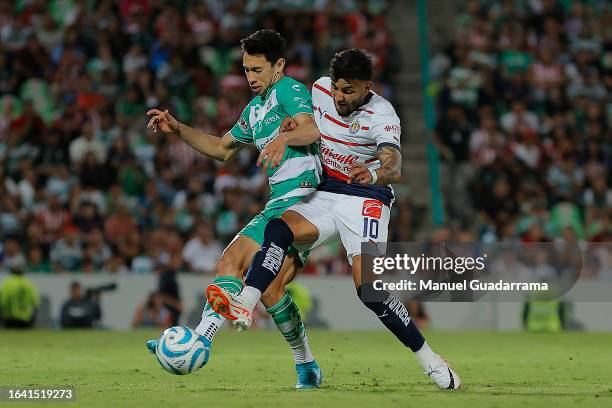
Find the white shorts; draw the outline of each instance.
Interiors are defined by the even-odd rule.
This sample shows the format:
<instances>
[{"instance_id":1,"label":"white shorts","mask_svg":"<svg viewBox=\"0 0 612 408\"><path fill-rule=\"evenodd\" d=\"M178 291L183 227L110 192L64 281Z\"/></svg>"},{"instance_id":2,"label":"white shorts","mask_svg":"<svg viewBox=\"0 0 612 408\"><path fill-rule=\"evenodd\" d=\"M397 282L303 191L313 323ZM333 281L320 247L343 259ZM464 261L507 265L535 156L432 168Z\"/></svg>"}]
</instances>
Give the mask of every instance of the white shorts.
<instances>
[{"instance_id":1,"label":"white shorts","mask_svg":"<svg viewBox=\"0 0 612 408\"><path fill-rule=\"evenodd\" d=\"M318 228L319 235L314 244L293 244L300 251L316 248L318 246L336 241L340 238L346 250L349 263L352 265L352 257L361 254L361 246L362 242L386 243L388 236L388 227L390 216L390 208L386 206L379 200L322 191L316 191L294 205L288 208L287 211L296 211Z\"/></svg>"}]
</instances>

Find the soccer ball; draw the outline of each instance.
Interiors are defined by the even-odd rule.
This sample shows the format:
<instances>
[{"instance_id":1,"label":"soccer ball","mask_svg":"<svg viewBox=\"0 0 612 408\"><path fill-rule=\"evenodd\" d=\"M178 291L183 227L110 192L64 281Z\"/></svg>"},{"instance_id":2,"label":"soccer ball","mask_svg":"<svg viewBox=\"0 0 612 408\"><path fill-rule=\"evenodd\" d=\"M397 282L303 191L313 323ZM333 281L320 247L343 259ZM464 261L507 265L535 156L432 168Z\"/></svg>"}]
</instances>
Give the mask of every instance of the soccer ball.
<instances>
[{"instance_id":1,"label":"soccer ball","mask_svg":"<svg viewBox=\"0 0 612 408\"><path fill-rule=\"evenodd\" d=\"M182 326L175 326L165 330L159 339L155 350L155 354L160 365L167 371L173 374L182 375L188 374L204 366L207 362L209 358L210 346L206 344L195 331L188 327Z\"/></svg>"}]
</instances>

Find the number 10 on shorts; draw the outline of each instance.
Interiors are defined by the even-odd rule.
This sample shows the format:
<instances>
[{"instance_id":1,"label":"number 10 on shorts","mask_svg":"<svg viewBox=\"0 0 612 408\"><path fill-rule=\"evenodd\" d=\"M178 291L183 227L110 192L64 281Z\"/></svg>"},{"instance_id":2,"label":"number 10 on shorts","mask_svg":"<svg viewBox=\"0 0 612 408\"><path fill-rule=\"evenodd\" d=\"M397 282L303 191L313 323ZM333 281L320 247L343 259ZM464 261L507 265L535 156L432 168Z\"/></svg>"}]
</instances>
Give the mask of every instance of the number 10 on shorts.
<instances>
[{"instance_id":1,"label":"number 10 on shorts","mask_svg":"<svg viewBox=\"0 0 612 408\"><path fill-rule=\"evenodd\" d=\"M368 238L377 239L378 237L379 224L378 219L368 218L369 217L364 217L363 222L363 236L364 238Z\"/></svg>"},{"instance_id":2,"label":"number 10 on shorts","mask_svg":"<svg viewBox=\"0 0 612 408\"><path fill-rule=\"evenodd\" d=\"M366 238L377 239L379 230L379 219L382 213L382 203L378 200L365 200L363 204L362 215L365 216L363 220L363 237Z\"/></svg>"}]
</instances>

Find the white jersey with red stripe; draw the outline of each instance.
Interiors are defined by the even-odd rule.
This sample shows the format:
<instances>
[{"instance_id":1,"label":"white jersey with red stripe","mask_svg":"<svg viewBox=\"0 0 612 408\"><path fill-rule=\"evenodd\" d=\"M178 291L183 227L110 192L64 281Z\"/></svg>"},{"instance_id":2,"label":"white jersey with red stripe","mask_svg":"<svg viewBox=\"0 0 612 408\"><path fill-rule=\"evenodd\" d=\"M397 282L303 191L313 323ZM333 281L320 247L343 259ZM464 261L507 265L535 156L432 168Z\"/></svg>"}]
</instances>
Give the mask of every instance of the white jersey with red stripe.
<instances>
[{"instance_id":1,"label":"white jersey with red stripe","mask_svg":"<svg viewBox=\"0 0 612 408\"><path fill-rule=\"evenodd\" d=\"M324 172L326 176L323 183L319 186L319 190L380 200L389 207L394 199L392 186L347 184L349 177L349 165L357 163L365 163L372 168L380 168L380 163L377 157L377 150L385 146L389 146L400 149L400 138L401 130L400 121L391 103L381 96L372 91L368 95L364 104L347 116L340 116L336 110L331 91L331 77L322 77L315 82L312 89L312 97L316 123L321 134L321 153Z\"/></svg>"},{"instance_id":2,"label":"white jersey with red stripe","mask_svg":"<svg viewBox=\"0 0 612 408\"><path fill-rule=\"evenodd\" d=\"M349 165L357 163L365 163L374 168L381 167L377 157L377 149L386 146L400 149L400 122L391 104L373 91L369 94L364 104L357 110L346 116L338 116L331 93L331 79L326 76L316 81L312 91L315 120L321 134L321 151L324 168L324 177L316 192L289 208L300 214L318 229L318 239L312 244L293 243L298 250L303 251L340 239L346 250L349 264L355 256L361 254L362 242L382 243L387 241L391 204L393 200L392 186L348 184Z\"/></svg>"}]
</instances>

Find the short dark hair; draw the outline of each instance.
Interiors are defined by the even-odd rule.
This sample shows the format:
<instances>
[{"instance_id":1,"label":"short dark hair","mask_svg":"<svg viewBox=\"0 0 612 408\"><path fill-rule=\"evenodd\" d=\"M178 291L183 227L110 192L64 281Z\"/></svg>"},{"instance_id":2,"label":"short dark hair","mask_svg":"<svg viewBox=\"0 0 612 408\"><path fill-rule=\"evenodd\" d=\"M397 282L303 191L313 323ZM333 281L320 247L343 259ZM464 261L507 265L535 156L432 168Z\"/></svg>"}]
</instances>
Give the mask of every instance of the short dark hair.
<instances>
[{"instance_id":1,"label":"short dark hair","mask_svg":"<svg viewBox=\"0 0 612 408\"><path fill-rule=\"evenodd\" d=\"M262 29L241 40L241 46L243 51L251 55L255 55L260 54L264 55L271 64L275 64L280 58L284 58L286 47L286 42L280 34L274 30L270 29Z\"/></svg>"},{"instance_id":2,"label":"short dark hair","mask_svg":"<svg viewBox=\"0 0 612 408\"><path fill-rule=\"evenodd\" d=\"M349 49L335 54L330 64L330 75L333 82L337 81L341 78L347 80L360 80L371 81L373 74L373 70L371 58L363 50L357 49Z\"/></svg>"}]
</instances>

